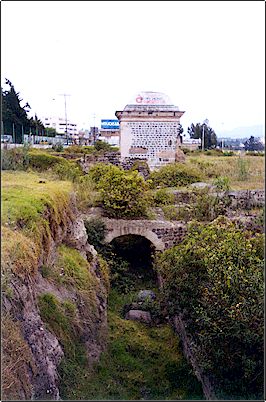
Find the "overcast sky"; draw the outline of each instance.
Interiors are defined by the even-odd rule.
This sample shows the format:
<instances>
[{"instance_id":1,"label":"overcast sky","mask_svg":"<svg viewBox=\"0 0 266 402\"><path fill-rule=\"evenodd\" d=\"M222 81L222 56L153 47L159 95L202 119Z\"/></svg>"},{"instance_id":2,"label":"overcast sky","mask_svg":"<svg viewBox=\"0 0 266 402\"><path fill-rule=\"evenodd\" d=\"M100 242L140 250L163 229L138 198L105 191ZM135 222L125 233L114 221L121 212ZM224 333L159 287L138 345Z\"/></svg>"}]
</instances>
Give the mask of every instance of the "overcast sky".
<instances>
[{"instance_id":1,"label":"overcast sky","mask_svg":"<svg viewBox=\"0 0 266 402\"><path fill-rule=\"evenodd\" d=\"M95 123L99 125L102 118L115 118L115 110L122 110L135 94L141 91L156 91L166 93L177 107L186 112L181 119L185 132L190 124L200 122L208 118L210 126L217 132L241 126L264 124L265 106L265 1L177 1L96 1L1 1L2 71L1 78L3 86L5 76L12 82L24 101L29 103L38 116L57 114L64 116L64 97L58 94L67 94L67 109L68 117L75 120L79 125L87 128L93 125L95 113Z\"/></svg>"}]
</instances>

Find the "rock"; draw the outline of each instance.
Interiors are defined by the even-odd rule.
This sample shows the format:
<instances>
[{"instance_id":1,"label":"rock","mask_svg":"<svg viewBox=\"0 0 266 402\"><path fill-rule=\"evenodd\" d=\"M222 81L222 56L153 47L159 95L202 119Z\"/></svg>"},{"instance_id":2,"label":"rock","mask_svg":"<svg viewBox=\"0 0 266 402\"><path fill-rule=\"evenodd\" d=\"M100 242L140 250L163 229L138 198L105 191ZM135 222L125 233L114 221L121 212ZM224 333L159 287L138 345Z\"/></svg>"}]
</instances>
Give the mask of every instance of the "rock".
<instances>
[{"instance_id":1,"label":"rock","mask_svg":"<svg viewBox=\"0 0 266 402\"><path fill-rule=\"evenodd\" d=\"M126 315L125 319L129 320L133 320L147 323L151 323L151 316L149 312L140 310L130 310Z\"/></svg>"},{"instance_id":2,"label":"rock","mask_svg":"<svg viewBox=\"0 0 266 402\"><path fill-rule=\"evenodd\" d=\"M141 301L146 301L155 300L156 298L156 296L154 292L150 290L140 290L137 296L137 300L138 302Z\"/></svg>"},{"instance_id":3,"label":"rock","mask_svg":"<svg viewBox=\"0 0 266 402\"><path fill-rule=\"evenodd\" d=\"M197 183L192 183L190 186L190 187L202 189L203 188L208 188L212 189L215 187L210 184L202 182L195 182Z\"/></svg>"},{"instance_id":4,"label":"rock","mask_svg":"<svg viewBox=\"0 0 266 402\"><path fill-rule=\"evenodd\" d=\"M184 153L180 148L176 148L175 153L175 162L179 162L181 163L185 162L186 158L185 154Z\"/></svg>"}]
</instances>

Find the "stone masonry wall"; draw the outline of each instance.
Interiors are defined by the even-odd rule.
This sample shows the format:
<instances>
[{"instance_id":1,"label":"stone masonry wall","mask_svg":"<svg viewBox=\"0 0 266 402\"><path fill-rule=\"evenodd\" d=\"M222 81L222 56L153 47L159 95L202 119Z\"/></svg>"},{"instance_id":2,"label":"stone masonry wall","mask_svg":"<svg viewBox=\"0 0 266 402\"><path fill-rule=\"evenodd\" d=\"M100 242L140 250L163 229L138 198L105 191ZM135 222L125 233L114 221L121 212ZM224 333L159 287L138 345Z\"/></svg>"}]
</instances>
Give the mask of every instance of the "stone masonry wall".
<instances>
[{"instance_id":1,"label":"stone masonry wall","mask_svg":"<svg viewBox=\"0 0 266 402\"><path fill-rule=\"evenodd\" d=\"M224 192L218 192L220 193L213 192L209 194L214 196L218 195L218 197L222 199L228 197L230 201L230 209L247 209L259 207L263 207L265 204L265 190L258 189L256 190L243 190ZM184 191L174 190L173 192L175 199L175 203L190 203L196 201L196 193L192 191L188 192L189 191Z\"/></svg>"}]
</instances>

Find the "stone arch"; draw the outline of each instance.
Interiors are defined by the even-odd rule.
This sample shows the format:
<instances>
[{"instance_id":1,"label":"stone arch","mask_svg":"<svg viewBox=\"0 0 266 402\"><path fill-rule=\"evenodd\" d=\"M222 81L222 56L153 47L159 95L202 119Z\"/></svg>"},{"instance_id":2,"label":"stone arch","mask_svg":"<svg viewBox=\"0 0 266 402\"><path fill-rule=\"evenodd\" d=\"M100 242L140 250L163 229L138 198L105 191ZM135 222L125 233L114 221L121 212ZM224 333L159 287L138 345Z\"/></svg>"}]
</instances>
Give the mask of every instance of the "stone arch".
<instances>
[{"instance_id":1,"label":"stone arch","mask_svg":"<svg viewBox=\"0 0 266 402\"><path fill-rule=\"evenodd\" d=\"M105 241L109 244L114 238L119 237L126 235L136 235L144 237L150 241L154 246L157 252L158 251L162 251L165 249L165 245L161 239L159 239L157 235L153 232L151 230L136 226L131 225L133 226L122 226L119 228L113 229L112 231L108 231L107 236L106 234Z\"/></svg>"}]
</instances>

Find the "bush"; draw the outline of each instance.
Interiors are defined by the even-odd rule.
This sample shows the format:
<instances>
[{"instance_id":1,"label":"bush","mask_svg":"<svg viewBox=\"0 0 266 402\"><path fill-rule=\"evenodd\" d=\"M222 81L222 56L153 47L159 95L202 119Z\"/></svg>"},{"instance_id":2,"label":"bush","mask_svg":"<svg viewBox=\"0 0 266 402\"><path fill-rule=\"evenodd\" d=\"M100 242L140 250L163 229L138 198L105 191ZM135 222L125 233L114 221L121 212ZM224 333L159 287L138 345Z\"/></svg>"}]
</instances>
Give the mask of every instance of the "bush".
<instances>
[{"instance_id":1,"label":"bush","mask_svg":"<svg viewBox=\"0 0 266 402\"><path fill-rule=\"evenodd\" d=\"M223 151L223 155L221 156L233 156L236 154L232 151Z\"/></svg>"},{"instance_id":2,"label":"bush","mask_svg":"<svg viewBox=\"0 0 266 402\"><path fill-rule=\"evenodd\" d=\"M63 145L61 145L63 144L59 142L57 143L52 145L52 149L57 152L62 152L64 149Z\"/></svg>"},{"instance_id":3,"label":"bush","mask_svg":"<svg viewBox=\"0 0 266 402\"><path fill-rule=\"evenodd\" d=\"M174 202L174 194L168 191L165 188L157 190L153 196L153 202L155 206L167 205L175 203Z\"/></svg>"},{"instance_id":4,"label":"bush","mask_svg":"<svg viewBox=\"0 0 266 402\"><path fill-rule=\"evenodd\" d=\"M111 151L112 149L111 145L103 141L99 140L95 142L94 147L96 151Z\"/></svg>"},{"instance_id":5,"label":"bush","mask_svg":"<svg viewBox=\"0 0 266 402\"><path fill-rule=\"evenodd\" d=\"M220 149L210 149L205 151L204 150L204 154L210 156L223 156L223 151Z\"/></svg>"},{"instance_id":6,"label":"bush","mask_svg":"<svg viewBox=\"0 0 266 402\"><path fill-rule=\"evenodd\" d=\"M101 250L105 243L104 241L106 233L106 227L104 222L97 218L93 218L89 220L84 222L88 238L88 243L94 246L97 251Z\"/></svg>"},{"instance_id":7,"label":"bush","mask_svg":"<svg viewBox=\"0 0 266 402\"><path fill-rule=\"evenodd\" d=\"M123 170L119 167L115 166L111 164L107 164L100 162L102 163L97 163L90 167L89 171L88 172L88 177L92 179L92 180L95 184L95 187L98 189L100 185L100 179L107 175L112 175L119 174L119 172L123 172Z\"/></svg>"},{"instance_id":8,"label":"bush","mask_svg":"<svg viewBox=\"0 0 266 402\"><path fill-rule=\"evenodd\" d=\"M178 209L175 205L164 205L162 208L164 215L166 219L171 221L172 220L178 220L180 217Z\"/></svg>"},{"instance_id":9,"label":"bush","mask_svg":"<svg viewBox=\"0 0 266 402\"><path fill-rule=\"evenodd\" d=\"M80 178L81 180L82 174L83 174L80 166L72 162L65 160L64 160L54 166L53 171L60 180L69 180L73 182L77 182Z\"/></svg>"},{"instance_id":10,"label":"bush","mask_svg":"<svg viewBox=\"0 0 266 402\"><path fill-rule=\"evenodd\" d=\"M193 218L199 221L211 221L216 218L220 215L223 215L226 211L226 207L230 204L230 199L224 196L221 200L218 195L211 194L209 188L202 188L204 189L199 189L195 191L196 201L191 210L192 214L192 218Z\"/></svg>"},{"instance_id":11,"label":"bush","mask_svg":"<svg viewBox=\"0 0 266 402\"><path fill-rule=\"evenodd\" d=\"M151 186L154 188L157 186L168 187L174 187L185 186L192 183L202 180L202 175L200 171L196 168L192 168L184 164L174 163L176 164L171 164L164 166L157 171L152 172L149 178L152 182Z\"/></svg>"},{"instance_id":12,"label":"bush","mask_svg":"<svg viewBox=\"0 0 266 402\"><path fill-rule=\"evenodd\" d=\"M193 341L191 344L198 363L203 371L214 379L218 393L226 395L226 399L245 399L250 395L255 395L259 400L263 392L263 350L264 346L263 313L264 293L263 266L264 260L261 250L262 235L256 235L257 242L251 237L251 233L238 229L228 220L224 218L220 218L208 225L196 224L190 226L189 234L182 243L175 247L166 251L159 256L156 264L157 270L162 279L162 292L165 304L167 303L170 316L181 313L186 324L186 328Z\"/></svg>"},{"instance_id":13,"label":"bush","mask_svg":"<svg viewBox=\"0 0 266 402\"><path fill-rule=\"evenodd\" d=\"M28 145L25 145L21 148L13 148L8 150L6 149L2 149L1 152L1 156L2 170L26 170L29 166L29 149L30 149Z\"/></svg>"},{"instance_id":14,"label":"bush","mask_svg":"<svg viewBox=\"0 0 266 402\"><path fill-rule=\"evenodd\" d=\"M96 188L100 190L102 206L106 211L109 216L118 218L127 217L137 217L146 216L149 204L150 204L150 197L148 191L148 186L142 176L136 171L130 172L126 172L119 168L113 165L97 164L89 170L88 174L96 184Z\"/></svg>"},{"instance_id":15,"label":"bush","mask_svg":"<svg viewBox=\"0 0 266 402\"><path fill-rule=\"evenodd\" d=\"M219 176L214 180L212 184L216 187L217 190L226 191L230 190L230 182L228 177L226 176Z\"/></svg>"}]
</instances>

